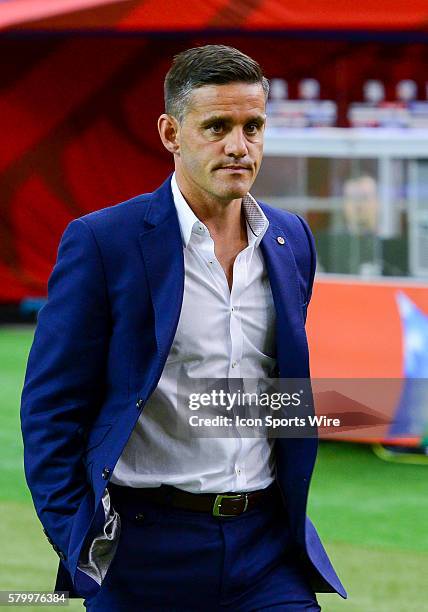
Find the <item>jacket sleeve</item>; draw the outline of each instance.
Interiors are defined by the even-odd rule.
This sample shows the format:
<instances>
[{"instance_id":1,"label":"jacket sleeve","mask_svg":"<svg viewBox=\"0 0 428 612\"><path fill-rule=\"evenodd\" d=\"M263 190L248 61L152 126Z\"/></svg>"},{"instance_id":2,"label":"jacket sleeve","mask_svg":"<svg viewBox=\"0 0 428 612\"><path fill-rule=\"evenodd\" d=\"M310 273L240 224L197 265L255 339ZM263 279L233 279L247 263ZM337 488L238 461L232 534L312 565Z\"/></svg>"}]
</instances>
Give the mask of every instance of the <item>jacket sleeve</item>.
<instances>
[{"instance_id":1,"label":"jacket sleeve","mask_svg":"<svg viewBox=\"0 0 428 612\"><path fill-rule=\"evenodd\" d=\"M39 519L50 542L60 557L66 563L68 547L73 518L84 496L89 490L83 460L85 434L96 416L104 391L104 372L108 348L110 324L106 286L101 257L92 231L84 219L76 219L68 225L61 239L56 263L48 283L48 300L39 313L34 340L29 356L21 403L21 423L24 446L24 466L27 481Z\"/></svg>"}]
</instances>

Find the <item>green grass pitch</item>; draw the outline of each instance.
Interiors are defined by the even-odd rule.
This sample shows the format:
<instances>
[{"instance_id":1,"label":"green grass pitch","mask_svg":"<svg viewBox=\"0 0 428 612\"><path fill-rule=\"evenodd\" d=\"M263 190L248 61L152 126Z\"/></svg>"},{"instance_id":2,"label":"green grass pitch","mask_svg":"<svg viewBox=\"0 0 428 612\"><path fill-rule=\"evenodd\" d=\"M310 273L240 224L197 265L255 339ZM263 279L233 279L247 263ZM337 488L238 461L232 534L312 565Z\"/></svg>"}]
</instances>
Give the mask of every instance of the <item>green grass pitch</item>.
<instances>
[{"instance_id":1,"label":"green grass pitch","mask_svg":"<svg viewBox=\"0 0 428 612\"><path fill-rule=\"evenodd\" d=\"M428 470L426 466L385 463L375 457L368 447L329 442L322 443L311 489L309 512L349 593L347 602L332 594L319 595L320 604L325 612L428 612ZM23 474L21 437L19 423L19 399L27 356L34 331L30 328L0 328L0 387L1 391L0 418L0 539L2 551L0 558L0 590L52 590L56 573L57 557L46 540L35 514ZM83 610L82 600L73 600L67 610ZM12 609L28 611L42 608L25 606Z\"/></svg>"}]
</instances>

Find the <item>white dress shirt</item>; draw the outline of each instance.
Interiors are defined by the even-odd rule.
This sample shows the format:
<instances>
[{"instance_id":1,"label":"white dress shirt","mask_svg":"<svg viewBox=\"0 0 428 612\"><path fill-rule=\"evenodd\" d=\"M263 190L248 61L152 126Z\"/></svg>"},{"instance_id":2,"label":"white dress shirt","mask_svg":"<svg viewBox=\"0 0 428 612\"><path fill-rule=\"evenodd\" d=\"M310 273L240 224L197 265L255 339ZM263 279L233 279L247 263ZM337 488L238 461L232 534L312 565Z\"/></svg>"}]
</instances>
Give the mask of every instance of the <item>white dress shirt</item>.
<instances>
[{"instance_id":1,"label":"white dress shirt","mask_svg":"<svg viewBox=\"0 0 428 612\"><path fill-rule=\"evenodd\" d=\"M111 480L115 484L133 487L156 487L165 483L193 493L203 492L250 491L267 487L274 479L273 441L263 437L244 438L237 432L235 437L215 438L181 437L176 435L177 419L184 419L185 415L177 412L177 385L192 390L192 379L225 378L244 378L258 379L273 376L276 365L275 346L275 313L269 280L259 244L269 223L261 208L249 194L242 199L247 224L248 244L236 257L233 267L233 284L230 291L225 273L215 255L214 244L208 229L196 216L181 193L173 174L171 185L183 241L185 276L183 303L177 330L163 371L157 387L147 402L115 468Z\"/></svg>"}]
</instances>

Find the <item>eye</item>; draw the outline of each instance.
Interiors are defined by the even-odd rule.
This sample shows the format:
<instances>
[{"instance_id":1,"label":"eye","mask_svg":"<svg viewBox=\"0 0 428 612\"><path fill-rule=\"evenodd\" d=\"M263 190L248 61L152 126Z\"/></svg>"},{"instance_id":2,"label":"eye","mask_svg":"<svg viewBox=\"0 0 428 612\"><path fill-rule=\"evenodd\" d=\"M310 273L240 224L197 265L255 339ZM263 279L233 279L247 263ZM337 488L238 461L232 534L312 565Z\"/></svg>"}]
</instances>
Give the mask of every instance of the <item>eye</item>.
<instances>
[{"instance_id":1,"label":"eye","mask_svg":"<svg viewBox=\"0 0 428 612\"><path fill-rule=\"evenodd\" d=\"M214 134L221 134L224 128L223 124L220 122L215 122L209 126L209 130Z\"/></svg>"},{"instance_id":2,"label":"eye","mask_svg":"<svg viewBox=\"0 0 428 612\"><path fill-rule=\"evenodd\" d=\"M251 123L247 124L245 129L248 134L253 135L257 134L257 133L259 129L259 125L256 123Z\"/></svg>"}]
</instances>

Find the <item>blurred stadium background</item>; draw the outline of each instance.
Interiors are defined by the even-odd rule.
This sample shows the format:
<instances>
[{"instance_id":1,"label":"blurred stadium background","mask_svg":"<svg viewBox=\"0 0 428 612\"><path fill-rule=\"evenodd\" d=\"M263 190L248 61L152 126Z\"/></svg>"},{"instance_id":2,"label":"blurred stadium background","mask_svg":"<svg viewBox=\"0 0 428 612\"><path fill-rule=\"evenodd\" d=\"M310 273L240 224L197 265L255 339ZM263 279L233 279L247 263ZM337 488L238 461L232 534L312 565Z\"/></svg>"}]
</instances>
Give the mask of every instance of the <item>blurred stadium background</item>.
<instances>
[{"instance_id":1,"label":"blurred stadium background","mask_svg":"<svg viewBox=\"0 0 428 612\"><path fill-rule=\"evenodd\" d=\"M428 43L427 0L383 1L292 0L207 0L203 3L162 0L3 0L0 4L0 258L0 535L3 551L0 567L0 589L53 589L57 560L40 529L23 476L19 415L19 397L36 314L46 296L46 285L62 232L70 219L156 187L171 170L171 160L161 147L155 125L162 106L162 80L173 55L185 48L210 42L234 45L259 60L271 82L264 163L253 192L262 200L304 215L314 232L319 258L316 282L308 322L313 377L329 381L358 380L360 388L368 387L367 380L394 381L399 390L386 408L379 396L368 406L359 400L358 418L366 418L366 428L348 428L335 438L324 434L311 492L309 509L350 593L348 602L327 594L319 597L325 611L416 612L427 610L428 548L428 442L427 393L414 392L415 385L428 378ZM374 424L368 418L380 412L387 418ZM70 609L82 609L82 600L70 604ZM336 403L334 410L351 410Z\"/></svg>"}]
</instances>

